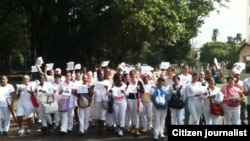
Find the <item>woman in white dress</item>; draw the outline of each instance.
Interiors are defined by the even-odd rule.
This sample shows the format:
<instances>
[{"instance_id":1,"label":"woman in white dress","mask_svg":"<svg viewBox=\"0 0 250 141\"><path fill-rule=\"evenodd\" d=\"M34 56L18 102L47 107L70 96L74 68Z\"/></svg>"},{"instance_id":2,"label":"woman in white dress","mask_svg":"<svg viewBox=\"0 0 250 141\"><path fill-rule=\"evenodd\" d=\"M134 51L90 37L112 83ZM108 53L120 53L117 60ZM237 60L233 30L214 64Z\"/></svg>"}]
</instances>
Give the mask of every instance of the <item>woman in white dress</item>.
<instances>
[{"instance_id":1,"label":"woman in white dress","mask_svg":"<svg viewBox=\"0 0 250 141\"><path fill-rule=\"evenodd\" d=\"M29 82L30 81L30 77L28 75L24 75L22 78L22 84L17 86L17 95L18 99L17 104L17 110L16 114L19 127L19 131L18 131L17 135L23 135L25 131L23 127L23 117L27 118L28 130L27 128L26 133L30 133L33 122L32 120L34 111L34 107L32 104L31 100L26 100L29 99L30 99L31 95L35 93L33 93L34 88L32 86Z\"/></svg>"}]
</instances>

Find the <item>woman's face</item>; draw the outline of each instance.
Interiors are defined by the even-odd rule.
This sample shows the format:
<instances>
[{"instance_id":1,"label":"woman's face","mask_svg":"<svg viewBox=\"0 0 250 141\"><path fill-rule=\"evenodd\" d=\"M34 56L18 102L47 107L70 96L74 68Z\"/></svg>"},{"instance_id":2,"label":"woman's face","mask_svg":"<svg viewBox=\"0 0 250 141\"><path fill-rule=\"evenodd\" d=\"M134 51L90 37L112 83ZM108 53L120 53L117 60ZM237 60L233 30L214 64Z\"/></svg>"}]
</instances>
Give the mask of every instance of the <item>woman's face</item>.
<instances>
[{"instance_id":1,"label":"woman's face","mask_svg":"<svg viewBox=\"0 0 250 141\"><path fill-rule=\"evenodd\" d=\"M192 77L192 81L195 82L199 80L199 75L198 74L193 76Z\"/></svg>"},{"instance_id":2,"label":"woman's face","mask_svg":"<svg viewBox=\"0 0 250 141\"><path fill-rule=\"evenodd\" d=\"M22 80L23 82L23 84L28 85L30 78L29 76L23 76Z\"/></svg>"},{"instance_id":3,"label":"woman's face","mask_svg":"<svg viewBox=\"0 0 250 141\"><path fill-rule=\"evenodd\" d=\"M179 84L180 82L181 81L177 78L174 78L173 80L175 84Z\"/></svg>"},{"instance_id":4,"label":"woman's face","mask_svg":"<svg viewBox=\"0 0 250 141\"><path fill-rule=\"evenodd\" d=\"M104 79L104 71L99 71L98 73L97 71L97 76L99 81L105 80Z\"/></svg>"},{"instance_id":5,"label":"woman's face","mask_svg":"<svg viewBox=\"0 0 250 141\"><path fill-rule=\"evenodd\" d=\"M210 78L212 79L209 79L208 84L210 86L214 86L215 82L214 83L214 79Z\"/></svg>"},{"instance_id":6,"label":"woman's face","mask_svg":"<svg viewBox=\"0 0 250 141\"><path fill-rule=\"evenodd\" d=\"M234 86L235 83L233 79L229 79L227 82L229 86Z\"/></svg>"},{"instance_id":7,"label":"woman's face","mask_svg":"<svg viewBox=\"0 0 250 141\"><path fill-rule=\"evenodd\" d=\"M1 76L1 86L6 86L8 82L8 80L6 76Z\"/></svg>"}]
</instances>

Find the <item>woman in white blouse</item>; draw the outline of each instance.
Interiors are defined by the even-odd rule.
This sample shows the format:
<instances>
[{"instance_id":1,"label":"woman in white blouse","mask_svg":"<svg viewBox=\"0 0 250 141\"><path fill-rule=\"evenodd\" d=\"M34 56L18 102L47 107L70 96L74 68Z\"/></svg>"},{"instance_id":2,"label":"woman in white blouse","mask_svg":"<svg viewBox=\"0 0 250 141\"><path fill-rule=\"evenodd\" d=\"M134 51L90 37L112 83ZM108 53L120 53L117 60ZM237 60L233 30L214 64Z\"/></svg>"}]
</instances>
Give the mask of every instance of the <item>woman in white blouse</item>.
<instances>
[{"instance_id":1,"label":"woman in white blouse","mask_svg":"<svg viewBox=\"0 0 250 141\"><path fill-rule=\"evenodd\" d=\"M185 92L186 90L186 94L189 99L188 107L193 120L192 123L194 125L199 125L199 120L202 113L202 101L201 96L207 92L203 90L207 89L206 88L202 86L201 82L199 82L199 74L197 73L193 73L192 75L192 79L191 83L189 83L186 87Z\"/></svg>"},{"instance_id":2,"label":"woman in white blouse","mask_svg":"<svg viewBox=\"0 0 250 141\"><path fill-rule=\"evenodd\" d=\"M213 77L209 77L208 79L207 77L207 83L208 85L207 90L207 94L202 96L203 100L203 111L206 123L206 125L218 125L219 123L219 116L221 115L217 115L211 114L210 101L213 103L218 103L218 104L222 102L223 98L222 92L221 94L220 89L220 88L216 86L215 87L215 82ZM221 99L216 99L217 97ZM220 96L222 95L222 97Z\"/></svg>"},{"instance_id":3,"label":"woman in white blouse","mask_svg":"<svg viewBox=\"0 0 250 141\"><path fill-rule=\"evenodd\" d=\"M180 77L176 75L172 77L172 79L174 83L173 85L170 85L169 90L169 95L170 93L169 99L174 95L176 95L178 90L179 90L181 96L184 103L185 97L186 99L185 90L185 86L181 84L180 79ZM171 107L170 108L170 104L169 106L172 116L172 124L175 125L184 125L184 120L183 122L184 116L184 107L179 109Z\"/></svg>"},{"instance_id":4,"label":"woman in white blouse","mask_svg":"<svg viewBox=\"0 0 250 141\"><path fill-rule=\"evenodd\" d=\"M109 90L110 94L112 94L114 99L113 108L115 116L115 122L117 127L117 131L119 136L123 136L123 134L125 123L125 119L127 107L126 95L125 94L126 84L124 83L122 83L122 75L120 73L116 73L118 74L115 74L113 80L114 78L114 86Z\"/></svg>"}]
</instances>

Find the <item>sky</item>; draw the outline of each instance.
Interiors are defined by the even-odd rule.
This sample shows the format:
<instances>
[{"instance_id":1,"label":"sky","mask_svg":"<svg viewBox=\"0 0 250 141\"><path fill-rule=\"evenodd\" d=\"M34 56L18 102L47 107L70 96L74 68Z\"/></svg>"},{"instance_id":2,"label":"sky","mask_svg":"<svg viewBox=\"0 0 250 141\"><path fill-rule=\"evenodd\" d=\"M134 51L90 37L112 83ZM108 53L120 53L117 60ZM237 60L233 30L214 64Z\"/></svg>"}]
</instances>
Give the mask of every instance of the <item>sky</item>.
<instances>
[{"instance_id":1,"label":"sky","mask_svg":"<svg viewBox=\"0 0 250 141\"><path fill-rule=\"evenodd\" d=\"M246 1L248 0L231 0L231 2L227 3L228 8L220 8L221 13L218 13L214 11L210 13L210 16L205 19L205 24L200 28L200 32L196 38L192 39L192 43L194 47L198 48L202 46L204 43L212 41L211 37L214 29L218 29L220 34L218 36L217 41L225 42L227 41L227 37L230 36L235 37L237 33L241 33L242 34L242 38L245 39L246 33Z\"/></svg>"}]
</instances>

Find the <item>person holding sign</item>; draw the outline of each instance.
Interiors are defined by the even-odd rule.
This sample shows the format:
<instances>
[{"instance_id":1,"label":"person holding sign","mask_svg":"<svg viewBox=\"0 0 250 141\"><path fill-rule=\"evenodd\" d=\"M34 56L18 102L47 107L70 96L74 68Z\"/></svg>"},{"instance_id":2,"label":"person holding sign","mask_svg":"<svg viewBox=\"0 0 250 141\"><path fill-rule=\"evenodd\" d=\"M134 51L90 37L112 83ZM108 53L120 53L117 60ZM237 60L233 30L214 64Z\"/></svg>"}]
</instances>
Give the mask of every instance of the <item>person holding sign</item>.
<instances>
[{"instance_id":1,"label":"person holding sign","mask_svg":"<svg viewBox=\"0 0 250 141\"><path fill-rule=\"evenodd\" d=\"M75 105L75 94L74 96L72 92L73 86L73 82L71 81L72 77L71 73L70 72L66 72L65 77L65 81L62 81L59 86L58 90L60 95L61 95L61 99L59 101L59 110L61 109L60 107L64 105L60 105L61 101L67 101L69 102L65 102L67 107L68 108L64 111L60 111L61 117L61 125L59 135L66 135L67 133L71 133L73 128L73 113L72 115Z\"/></svg>"},{"instance_id":2,"label":"person holding sign","mask_svg":"<svg viewBox=\"0 0 250 141\"><path fill-rule=\"evenodd\" d=\"M107 109L106 104L108 100L107 90L110 88L110 83L109 81L104 79L104 70L102 68L98 68L97 73L97 80L93 83L94 87L94 101L95 113L95 117L98 122L99 126L99 130L98 131L100 135L103 135L104 133L104 124L106 119L106 115Z\"/></svg>"},{"instance_id":3,"label":"person holding sign","mask_svg":"<svg viewBox=\"0 0 250 141\"><path fill-rule=\"evenodd\" d=\"M79 127L79 136L80 136L84 135L87 131L89 126L90 112L91 109L90 106L92 99L93 94L94 86L89 85L88 82L87 77L88 76L84 75L82 77L83 82L82 84L77 86L76 89L76 94L78 107L78 111ZM81 99L83 99L82 103L80 103L81 101Z\"/></svg>"}]
</instances>

